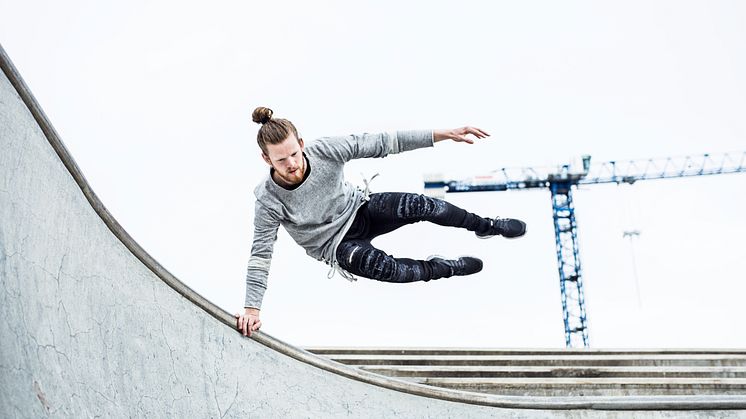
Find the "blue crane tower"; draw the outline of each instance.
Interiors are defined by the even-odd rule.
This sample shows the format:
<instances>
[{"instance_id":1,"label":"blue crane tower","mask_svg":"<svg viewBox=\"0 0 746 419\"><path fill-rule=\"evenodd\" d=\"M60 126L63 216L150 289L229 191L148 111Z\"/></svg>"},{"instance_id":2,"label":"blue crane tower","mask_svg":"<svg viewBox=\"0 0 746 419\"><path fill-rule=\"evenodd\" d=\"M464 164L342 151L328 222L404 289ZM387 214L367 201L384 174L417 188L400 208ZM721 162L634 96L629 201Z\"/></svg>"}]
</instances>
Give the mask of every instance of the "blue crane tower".
<instances>
[{"instance_id":1,"label":"blue crane tower","mask_svg":"<svg viewBox=\"0 0 746 419\"><path fill-rule=\"evenodd\" d=\"M571 189L579 185L635 183L642 180L663 179L742 172L746 172L746 152L706 155L623 161L612 161L592 165L590 156L583 156L577 164L573 163L558 166L537 168L505 168L496 170L486 175L462 180L445 180L437 175L428 175L425 180L425 193L434 196L443 196L447 193L489 191L498 191L546 188L551 192L555 236L566 347L589 347L588 327L583 288L582 268L578 246L577 225Z\"/></svg>"}]
</instances>

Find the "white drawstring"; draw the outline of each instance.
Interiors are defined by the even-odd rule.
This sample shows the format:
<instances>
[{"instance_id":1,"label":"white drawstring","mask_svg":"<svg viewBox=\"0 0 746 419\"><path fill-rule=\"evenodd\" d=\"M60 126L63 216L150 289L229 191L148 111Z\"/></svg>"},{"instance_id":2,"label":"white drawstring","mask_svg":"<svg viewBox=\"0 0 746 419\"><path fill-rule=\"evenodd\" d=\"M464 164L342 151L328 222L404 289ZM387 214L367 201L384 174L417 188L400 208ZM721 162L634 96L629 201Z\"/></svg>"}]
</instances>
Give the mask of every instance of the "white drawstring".
<instances>
[{"instance_id":1,"label":"white drawstring","mask_svg":"<svg viewBox=\"0 0 746 419\"><path fill-rule=\"evenodd\" d=\"M325 263L329 264L331 266L326 278L331 279L337 271L343 278L344 278L352 282L358 280L352 273L348 272L339 266L336 260L332 262L327 261L323 256L320 260Z\"/></svg>"},{"instance_id":2,"label":"white drawstring","mask_svg":"<svg viewBox=\"0 0 746 419\"><path fill-rule=\"evenodd\" d=\"M357 281L357 279L352 273L348 272L339 266L336 260L332 265L327 275L330 280L334 275L337 272L344 278L352 282Z\"/></svg>"},{"instance_id":3,"label":"white drawstring","mask_svg":"<svg viewBox=\"0 0 746 419\"><path fill-rule=\"evenodd\" d=\"M378 176L379 176L379 173L374 174L369 180L361 173L362 178L365 185L365 189L363 190L364 196L363 200L364 199L365 201L369 201L369 197L371 192L370 189L370 185L374 179Z\"/></svg>"},{"instance_id":4,"label":"white drawstring","mask_svg":"<svg viewBox=\"0 0 746 419\"><path fill-rule=\"evenodd\" d=\"M338 272L342 277L352 282L357 281L355 275L343 269L339 265L336 260L330 264L331 266L326 278L330 279ZM369 180L361 173L365 187L363 191L363 201L370 201L370 185L375 178L380 175L378 173L374 174Z\"/></svg>"}]
</instances>

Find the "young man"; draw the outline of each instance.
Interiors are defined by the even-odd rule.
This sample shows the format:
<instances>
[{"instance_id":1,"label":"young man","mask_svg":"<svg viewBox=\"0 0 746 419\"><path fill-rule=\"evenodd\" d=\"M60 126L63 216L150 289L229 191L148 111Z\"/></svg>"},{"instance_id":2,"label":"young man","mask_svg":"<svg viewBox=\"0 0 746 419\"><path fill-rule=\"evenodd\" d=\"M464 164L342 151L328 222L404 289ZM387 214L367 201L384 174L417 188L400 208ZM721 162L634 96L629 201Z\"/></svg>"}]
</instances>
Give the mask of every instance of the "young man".
<instances>
[{"instance_id":1,"label":"young man","mask_svg":"<svg viewBox=\"0 0 746 419\"><path fill-rule=\"evenodd\" d=\"M262 124L257 137L264 161L270 166L269 175L255 189L254 239L247 269L245 314L236 313L237 328L248 336L261 327L259 312L267 282L273 248L279 226L283 226L292 238L305 249L308 255L325 262L351 281L355 275L387 282L400 283L429 280L476 273L482 269L482 260L467 256L454 260L432 257L425 260L395 258L370 245L373 238L414 222L429 221L439 225L465 228L484 238L500 235L511 238L525 235L526 225L521 220L484 218L468 212L445 201L418 194L404 193L369 193L354 187L344 180L343 166L350 159L376 157L432 146L443 139L473 144L469 134L482 139L489 135L482 130L471 126L450 130L419 130L320 138L306 148L293 123L285 119L272 118L272 110L260 106L252 115L253 121Z\"/></svg>"}]
</instances>

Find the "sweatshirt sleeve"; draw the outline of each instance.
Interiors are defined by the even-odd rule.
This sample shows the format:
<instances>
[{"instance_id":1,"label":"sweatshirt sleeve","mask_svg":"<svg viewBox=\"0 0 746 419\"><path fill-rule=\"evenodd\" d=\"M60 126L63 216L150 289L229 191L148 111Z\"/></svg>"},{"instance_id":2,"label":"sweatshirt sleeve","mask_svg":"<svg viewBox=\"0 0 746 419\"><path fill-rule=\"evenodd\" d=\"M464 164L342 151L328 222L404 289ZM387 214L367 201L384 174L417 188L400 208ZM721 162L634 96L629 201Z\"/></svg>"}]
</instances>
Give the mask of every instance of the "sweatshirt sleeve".
<instances>
[{"instance_id":1,"label":"sweatshirt sleeve","mask_svg":"<svg viewBox=\"0 0 746 419\"><path fill-rule=\"evenodd\" d=\"M384 157L388 155L433 146L433 130L409 130L407 131L399 131L375 133L351 134L347 136L339 136L319 138L311 145L322 154L332 159L343 163L353 159L377 157Z\"/></svg>"},{"instance_id":2,"label":"sweatshirt sleeve","mask_svg":"<svg viewBox=\"0 0 746 419\"><path fill-rule=\"evenodd\" d=\"M264 294L266 290L270 265L274 244L277 238L277 233L280 223L272 214L268 209L257 200L255 205L254 226L254 237L251 251L251 255L248 262L246 280L245 308L250 307L260 309Z\"/></svg>"}]
</instances>

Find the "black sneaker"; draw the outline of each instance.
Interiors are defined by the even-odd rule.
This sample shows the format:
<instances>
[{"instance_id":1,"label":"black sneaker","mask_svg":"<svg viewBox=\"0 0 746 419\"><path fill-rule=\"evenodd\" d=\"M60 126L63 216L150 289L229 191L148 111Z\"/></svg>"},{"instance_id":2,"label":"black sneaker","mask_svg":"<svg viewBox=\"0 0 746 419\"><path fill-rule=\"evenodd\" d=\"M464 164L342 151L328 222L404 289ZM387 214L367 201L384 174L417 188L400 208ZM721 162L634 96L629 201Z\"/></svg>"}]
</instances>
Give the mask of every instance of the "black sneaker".
<instances>
[{"instance_id":1,"label":"black sneaker","mask_svg":"<svg viewBox=\"0 0 746 419\"><path fill-rule=\"evenodd\" d=\"M497 218L491 219L491 232L483 235L476 233L477 237L484 239L492 237L496 235L501 235L507 238L514 238L522 236L526 233L526 223L516 219L495 217Z\"/></svg>"},{"instance_id":2,"label":"black sneaker","mask_svg":"<svg viewBox=\"0 0 746 419\"><path fill-rule=\"evenodd\" d=\"M460 257L456 260L446 259L439 256L431 256L426 259L428 261L442 265L450 269L450 273L444 277L449 277L454 275L461 276L473 274L482 270L483 266L483 261L475 257L465 256Z\"/></svg>"}]
</instances>

